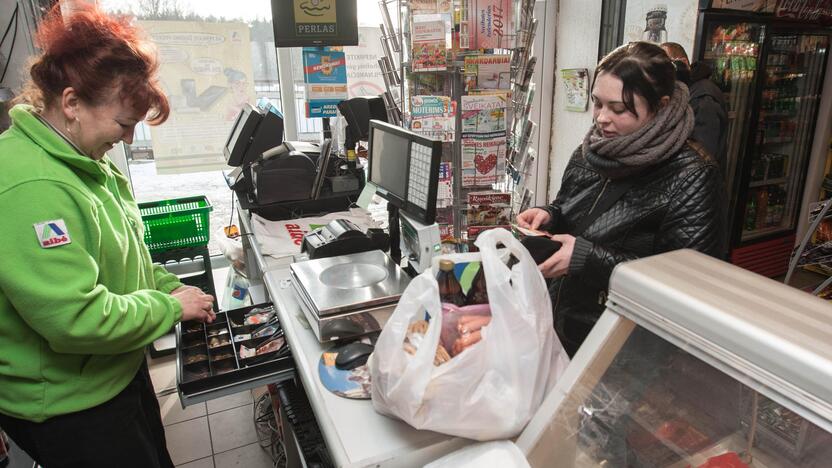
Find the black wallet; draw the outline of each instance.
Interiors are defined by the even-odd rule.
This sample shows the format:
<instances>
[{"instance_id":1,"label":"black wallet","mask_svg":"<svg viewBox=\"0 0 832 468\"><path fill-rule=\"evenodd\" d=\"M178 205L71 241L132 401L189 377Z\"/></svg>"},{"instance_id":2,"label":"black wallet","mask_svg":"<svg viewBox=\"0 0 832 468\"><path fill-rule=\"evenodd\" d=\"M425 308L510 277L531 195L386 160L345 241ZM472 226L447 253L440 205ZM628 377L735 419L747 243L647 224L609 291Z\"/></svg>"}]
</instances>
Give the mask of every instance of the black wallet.
<instances>
[{"instance_id":1,"label":"black wallet","mask_svg":"<svg viewBox=\"0 0 832 468\"><path fill-rule=\"evenodd\" d=\"M536 264L541 264L559 250L562 244L547 237L541 236L526 236L521 242L525 248L529 251Z\"/></svg>"}]
</instances>

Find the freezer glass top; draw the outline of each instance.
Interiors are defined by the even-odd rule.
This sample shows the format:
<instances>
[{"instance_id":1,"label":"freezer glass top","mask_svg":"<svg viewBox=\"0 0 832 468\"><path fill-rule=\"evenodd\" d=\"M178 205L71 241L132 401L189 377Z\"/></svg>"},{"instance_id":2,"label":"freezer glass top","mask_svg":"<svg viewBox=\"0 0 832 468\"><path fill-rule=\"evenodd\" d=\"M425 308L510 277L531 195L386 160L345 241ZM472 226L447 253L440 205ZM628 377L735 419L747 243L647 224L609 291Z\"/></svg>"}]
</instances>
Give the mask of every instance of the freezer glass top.
<instances>
[{"instance_id":1,"label":"freezer glass top","mask_svg":"<svg viewBox=\"0 0 832 468\"><path fill-rule=\"evenodd\" d=\"M572 390L567 394L540 440L528 454L532 466L685 467L746 467L828 466L832 456L832 436L793 412L701 360L650 332L629 322L632 327L618 339L619 346L606 346L599 350Z\"/></svg>"}]
</instances>

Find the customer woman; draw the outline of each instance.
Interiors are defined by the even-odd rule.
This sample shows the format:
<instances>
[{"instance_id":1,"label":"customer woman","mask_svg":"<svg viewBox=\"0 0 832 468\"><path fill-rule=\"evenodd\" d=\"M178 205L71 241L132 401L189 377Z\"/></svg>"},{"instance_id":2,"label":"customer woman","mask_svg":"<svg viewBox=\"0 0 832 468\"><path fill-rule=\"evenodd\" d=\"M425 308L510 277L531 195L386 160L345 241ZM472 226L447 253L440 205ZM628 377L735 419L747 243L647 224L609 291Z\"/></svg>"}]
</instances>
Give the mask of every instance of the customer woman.
<instances>
[{"instance_id":1,"label":"customer woman","mask_svg":"<svg viewBox=\"0 0 832 468\"><path fill-rule=\"evenodd\" d=\"M160 412L145 364L144 348L181 320L212 321L212 297L181 283L161 267L153 265L142 239L142 221L126 179L104 153L119 141L132 142L134 126L148 115L150 124L163 123L170 110L156 78L158 63L153 51L126 19L109 17L93 7L83 7L64 19L57 7L46 16L36 35L41 52L33 61L24 101L10 110L12 126L0 136L0 260L0 425L20 447L44 467L149 467L172 466L166 447Z\"/></svg>"},{"instance_id":2,"label":"customer woman","mask_svg":"<svg viewBox=\"0 0 832 468\"><path fill-rule=\"evenodd\" d=\"M597 66L592 92L594 122L582 143L574 152L564 174L559 193L550 205L523 211L517 219L520 226L554 232L552 239L562 244L559 250L538 266L545 277L554 279L550 283L556 331L570 356L575 353L603 311L610 277L614 267L624 261L682 248L692 248L718 257L723 253L724 195L715 161L689 139L694 123L686 86L675 80L673 64L660 47L644 42L636 42L620 47L605 57Z\"/></svg>"}]
</instances>

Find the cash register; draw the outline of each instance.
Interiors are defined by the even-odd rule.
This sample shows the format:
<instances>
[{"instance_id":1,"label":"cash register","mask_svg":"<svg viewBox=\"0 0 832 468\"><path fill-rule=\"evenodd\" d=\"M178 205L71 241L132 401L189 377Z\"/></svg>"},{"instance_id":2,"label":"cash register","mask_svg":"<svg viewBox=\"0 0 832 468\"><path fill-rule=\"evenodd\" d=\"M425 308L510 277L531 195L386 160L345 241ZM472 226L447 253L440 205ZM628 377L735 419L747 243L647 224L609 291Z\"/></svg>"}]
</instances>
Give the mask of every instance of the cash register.
<instances>
[{"instance_id":1,"label":"cash register","mask_svg":"<svg viewBox=\"0 0 832 468\"><path fill-rule=\"evenodd\" d=\"M292 284L301 308L318 340L324 342L352 337L380 330L390 316L409 282L407 271L418 273L430 267L431 260L441 249L438 226L435 222L441 144L409 131L374 119L370 124L369 147L369 180L375 185L377 193L388 201L390 245L390 256L378 249L294 263L289 267ZM361 237L342 223L336 223L310 235L305 241L310 252L319 252L326 248L326 242L341 242L345 247L348 240L356 240ZM407 259L408 267L401 268L402 258Z\"/></svg>"}]
</instances>

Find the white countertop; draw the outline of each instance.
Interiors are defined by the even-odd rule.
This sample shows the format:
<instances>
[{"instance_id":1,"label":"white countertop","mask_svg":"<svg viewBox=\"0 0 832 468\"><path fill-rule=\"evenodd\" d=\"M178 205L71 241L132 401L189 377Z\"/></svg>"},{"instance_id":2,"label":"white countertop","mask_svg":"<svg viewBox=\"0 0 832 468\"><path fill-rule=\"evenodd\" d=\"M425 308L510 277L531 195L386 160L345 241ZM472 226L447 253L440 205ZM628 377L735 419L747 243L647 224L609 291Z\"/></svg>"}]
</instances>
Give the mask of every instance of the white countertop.
<instances>
[{"instance_id":1,"label":"white countertop","mask_svg":"<svg viewBox=\"0 0 832 468\"><path fill-rule=\"evenodd\" d=\"M250 236L250 242L258 268L263 272L263 282L274 304L294 358L298 373L310 402L334 462L339 467L355 467L376 466L409 468L423 465L473 442L468 440L428 431L417 430L402 422L376 413L370 400L351 400L334 395L323 387L318 376L318 367L320 356L327 347L318 342L299 306L290 281L289 268L292 258L277 259L261 256L256 237ZM247 211L241 210L240 217L244 232L251 232Z\"/></svg>"},{"instance_id":2,"label":"white countertop","mask_svg":"<svg viewBox=\"0 0 832 468\"><path fill-rule=\"evenodd\" d=\"M276 308L286 337L292 350L298 372L334 461L340 467L389 466L413 467L422 465L466 445L472 441L427 431L419 431L402 422L376 413L369 400L351 400L334 395L323 387L318 376L319 359L326 347L318 342L299 307L291 282L288 267L269 270L264 275L264 282Z\"/></svg>"}]
</instances>

